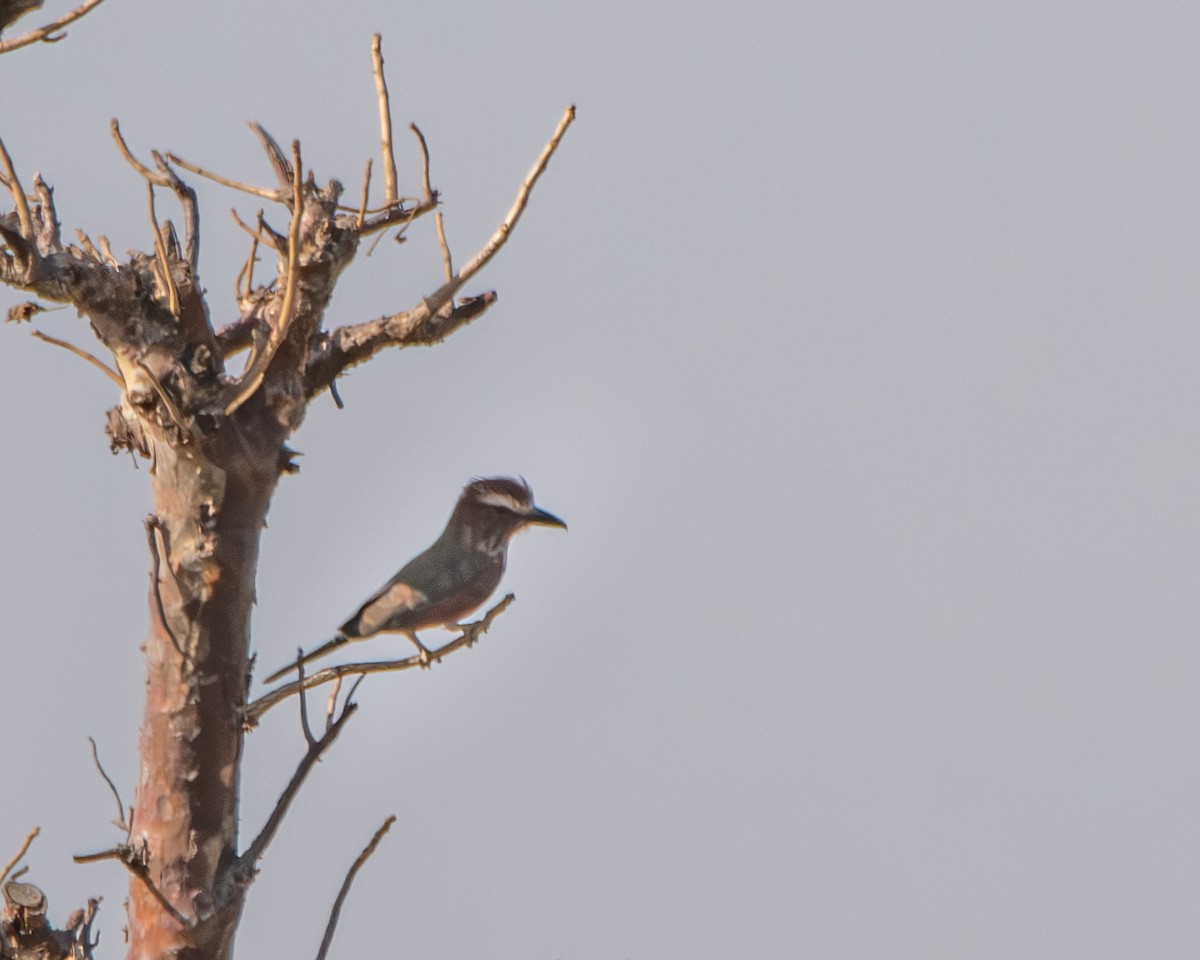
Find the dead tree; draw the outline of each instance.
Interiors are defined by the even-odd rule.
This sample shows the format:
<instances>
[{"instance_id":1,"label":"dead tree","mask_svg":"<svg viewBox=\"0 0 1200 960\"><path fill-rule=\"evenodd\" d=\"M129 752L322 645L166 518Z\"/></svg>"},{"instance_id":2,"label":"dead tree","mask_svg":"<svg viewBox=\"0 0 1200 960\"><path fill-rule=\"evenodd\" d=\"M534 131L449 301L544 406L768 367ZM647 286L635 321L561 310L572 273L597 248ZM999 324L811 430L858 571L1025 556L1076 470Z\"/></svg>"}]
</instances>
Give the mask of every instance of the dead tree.
<instances>
[{"instance_id":1,"label":"dead tree","mask_svg":"<svg viewBox=\"0 0 1200 960\"><path fill-rule=\"evenodd\" d=\"M75 231L75 242L63 242L50 185L34 175L28 193L8 150L0 140L0 184L12 198L13 210L0 216L0 282L38 298L11 310L10 319L27 321L42 309L37 300L73 305L88 321L111 364L73 344L39 335L97 365L118 386L120 401L107 415L111 449L147 459L156 508L145 524L151 563L144 716L140 741L141 777L128 818L126 843L79 859L117 858L130 870L129 958L227 958L256 868L306 774L355 713L350 696L332 698L322 729L315 735L302 708L308 749L266 823L248 845L238 839L239 789L243 739L261 713L293 692L358 671L323 670L250 703L250 619L261 530L279 477L296 470L288 442L315 396L335 390L338 375L387 348L436 343L480 316L497 301L494 292L459 298L463 286L503 247L575 113L569 108L523 183L507 216L486 245L455 271L438 222L446 275L424 299L404 311L331 330L322 323L336 283L364 242L386 231L402 232L417 219L438 212L425 140L413 126L425 162L419 196L400 196L379 36L371 46L382 131L383 200L372 206L370 162L360 192L345 204L342 184L305 170L299 141L284 149L259 125L251 124L275 178L269 187L235 182L166 151L139 160L112 120L115 146L144 179L153 248L123 261L114 256L105 238ZM249 236L249 254L237 283L237 309L230 322L216 327L199 277L200 215L195 194L180 172L209 178L286 214L286 225L272 225L265 211L238 221ZM89 956L93 903L59 931L48 926L39 889L0 876L5 904L0 920L0 958ZM434 656L470 644L502 605ZM161 215L162 200L169 194L182 209L180 228ZM255 274L260 255L275 257L274 275L260 281ZM229 358L244 350L248 356L239 376L227 372ZM51 40L58 23L32 38ZM400 670L415 659L385 665Z\"/></svg>"}]
</instances>

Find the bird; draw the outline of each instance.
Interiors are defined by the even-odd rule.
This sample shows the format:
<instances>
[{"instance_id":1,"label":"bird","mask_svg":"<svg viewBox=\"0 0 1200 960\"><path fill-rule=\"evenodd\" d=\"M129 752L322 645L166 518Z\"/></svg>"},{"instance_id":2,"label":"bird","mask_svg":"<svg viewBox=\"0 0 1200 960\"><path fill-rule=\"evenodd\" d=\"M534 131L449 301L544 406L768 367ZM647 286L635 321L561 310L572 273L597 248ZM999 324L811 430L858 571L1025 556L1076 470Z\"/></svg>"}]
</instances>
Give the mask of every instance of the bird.
<instances>
[{"instance_id":1,"label":"bird","mask_svg":"<svg viewBox=\"0 0 1200 960\"><path fill-rule=\"evenodd\" d=\"M508 544L513 534L530 524L567 528L565 521L535 505L532 490L524 479L494 477L473 479L463 489L443 532L431 546L408 562L345 621L333 638L301 657L299 663L308 663L350 642L368 639L382 633L403 633L417 646L423 666L429 664L430 652L419 639L416 631L436 626L457 629L459 620L479 608L497 588L505 569ZM264 683L272 683L298 667L296 661L265 678Z\"/></svg>"}]
</instances>

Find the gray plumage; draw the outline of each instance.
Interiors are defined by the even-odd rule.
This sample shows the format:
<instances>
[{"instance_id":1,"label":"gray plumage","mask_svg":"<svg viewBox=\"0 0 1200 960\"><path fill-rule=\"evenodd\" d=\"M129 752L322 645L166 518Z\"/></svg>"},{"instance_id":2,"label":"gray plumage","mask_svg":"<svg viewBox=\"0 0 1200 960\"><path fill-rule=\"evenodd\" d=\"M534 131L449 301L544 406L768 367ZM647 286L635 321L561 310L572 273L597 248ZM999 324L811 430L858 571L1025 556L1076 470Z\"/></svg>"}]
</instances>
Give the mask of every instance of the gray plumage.
<instances>
[{"instance_id":1,"label":"gray plumage","mask_svg":"<svg viewBox=\"0 0 1200 960\"><path fill-rule=\"evenodd\" d=\"M309 662L347 643L385 633L405 633L418 648L424 663L430 655L415 631L435 626L457 627L458 621L481 606L498 586L505 568L507 549L511 536L524 526L536 524L567 528L562 520L535 505L531 489L525 481L501 477L474 480L465 487L441 536L426 550L412 559L357 610L329 641L303 656L302 662ZM294 662L270 675L264 682L271 683L297 667Z\"/></svg>"}]
</instances>

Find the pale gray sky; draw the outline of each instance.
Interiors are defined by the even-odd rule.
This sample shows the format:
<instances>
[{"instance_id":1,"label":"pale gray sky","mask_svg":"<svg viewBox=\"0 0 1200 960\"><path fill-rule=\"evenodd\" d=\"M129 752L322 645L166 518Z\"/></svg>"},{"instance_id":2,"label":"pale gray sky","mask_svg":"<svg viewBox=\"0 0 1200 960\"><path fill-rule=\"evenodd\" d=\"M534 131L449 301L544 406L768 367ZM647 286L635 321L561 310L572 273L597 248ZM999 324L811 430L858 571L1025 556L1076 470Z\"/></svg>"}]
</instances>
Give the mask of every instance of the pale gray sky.
<instances>
[{"instance_id":1,"label":"pale gray sky","mask_svg":"<svg viewBox=\"0 0 1200 960\"><path fill-rule=\"evenodd\" d=\"M1195 54L1200 8L1168 2L572 4L229 3L195 5L109 0L61 43L0 58L0 132L24 175L38 168L55 187L63 225L109 235L116 250L149 245L142 183L110 145L111 115L140 155L156 146L247 181L270 175L244 121L257 118L283 143L298 136L319 178L339 177L356 197L363 163L378 148L369 36L382 31L398 128L416 119L429 139L452 244L460 261L488 237L567 103L580 113L510 245L471 289L499 289L500 305L438 349L390 353L341 382L346 411L318 400L297 440L303 472L281 483L264 540L254 638L264 668L320 640L442 526L460 486L474 474L522 473L571 531L535 530L514 543L506 585L519 599L481 645L426 673L371 678L361 690L362 712L311 781L262 868L239 939L240 956L313 956L341 875L387 812L401 820L354 887L333 952L498 960L1195 958L1200 951L1197 580L1200 570L1200 63ZM120 957L125 878L116 864L72 867L69 855L111 845L111 798L90 767L89 733L127 796L135 783L148 560L141 520L150 506L146 474L108 455L102 425L113 387L80 361L9 327L0 353L5 639L0 695L7 726L0 850L42 825L30 862L59 922L89 894L103 893L103 955ZM403 248L384 244L346 276L328 319L347 323L409 306L441 275L432 222L419 224ZM202 270L218 324L231 318L233 281L247 248L226 210L254 215L250 199L197 182L204 210ZM294 715L277 710L250 739L243 826L255 831L304 747ZM87 342L87 327L65 311L40 318L45 331ZM418 184L418 153L401 138L402 186ZM383 658L406 650L406 640L382 638L370 650Z\"/></svg>"}]
</instances>

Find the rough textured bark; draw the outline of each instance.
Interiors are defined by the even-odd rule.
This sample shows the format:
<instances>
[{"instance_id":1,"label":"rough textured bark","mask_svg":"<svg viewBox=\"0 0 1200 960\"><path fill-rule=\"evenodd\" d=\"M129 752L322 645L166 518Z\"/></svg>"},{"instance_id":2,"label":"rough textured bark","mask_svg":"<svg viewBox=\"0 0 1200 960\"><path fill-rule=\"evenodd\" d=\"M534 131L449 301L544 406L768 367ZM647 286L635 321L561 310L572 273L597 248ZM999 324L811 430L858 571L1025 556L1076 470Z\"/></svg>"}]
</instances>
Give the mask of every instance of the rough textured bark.
<instances>
[{"instance_id":1,"label":"rough textured bark","mask_svg":"<svg viewBox=\"0 0 1200 960\"><path fill-rule=\"evenodd\" d=\"M456 302L457 292L505 243L533 187L574 115L568 110L496 234L462 269L449 275L413 309L331 331L321 326L336 283L366 237L435 211L438 195L429 187L427 158L420 199L397 198L392 180L382 208L366 210L367 184L359 210L340 206L342 186L334 179L323 185L303 170L299 143L286 152L259 126L253 126L275 175L276 187L228 186L274 201L287 212L287 230L273 229L260 214L238 294L236 317L215 331L199 274L200 218L195 195L176 169L215 176L171 154L152 153L152 166L138 161L112 122L117 147L146 180L154 249L121 262L81 232L77 244L63 244L50 187L36 177L28 196L8 152L0 141L0 170L14 209L0 216L0 281L44 300L73 304L86 318L116 370L79 348L61 343L105 369L121 388L120 402L108 415L111 447L149 460L156 512L146 521L152 561L140 775L127 843L88 858L113 857L130 868L129 958L227 959L255 869L305 774L354 711L349 702L319 740L306 728L310 748L267 824L243 852L238 833L240 766L248 723L250 620L261 531L278 478L295 469L286 442L303 420L307 404L347 369L387 347L434 343L479 316L497 300L493 292ZM37 911L37 888L9 883L17 903L0 920L0 958L87 956L93 907L62 931L52 930ZM169 221L158 222L156 191L173 195L183 209L183 239ZM276 251L275 276L261 285L251 280L255 252L266 248ZM242 377L226 375L226 360L241 350L250 351ZM388 115L378 38L374 50L382 116ZM10 319L27 320L41 309L34 302L12 310ZM389 120L383 136L385 162L392 165Z\"/></svg>"}]
</instances>

